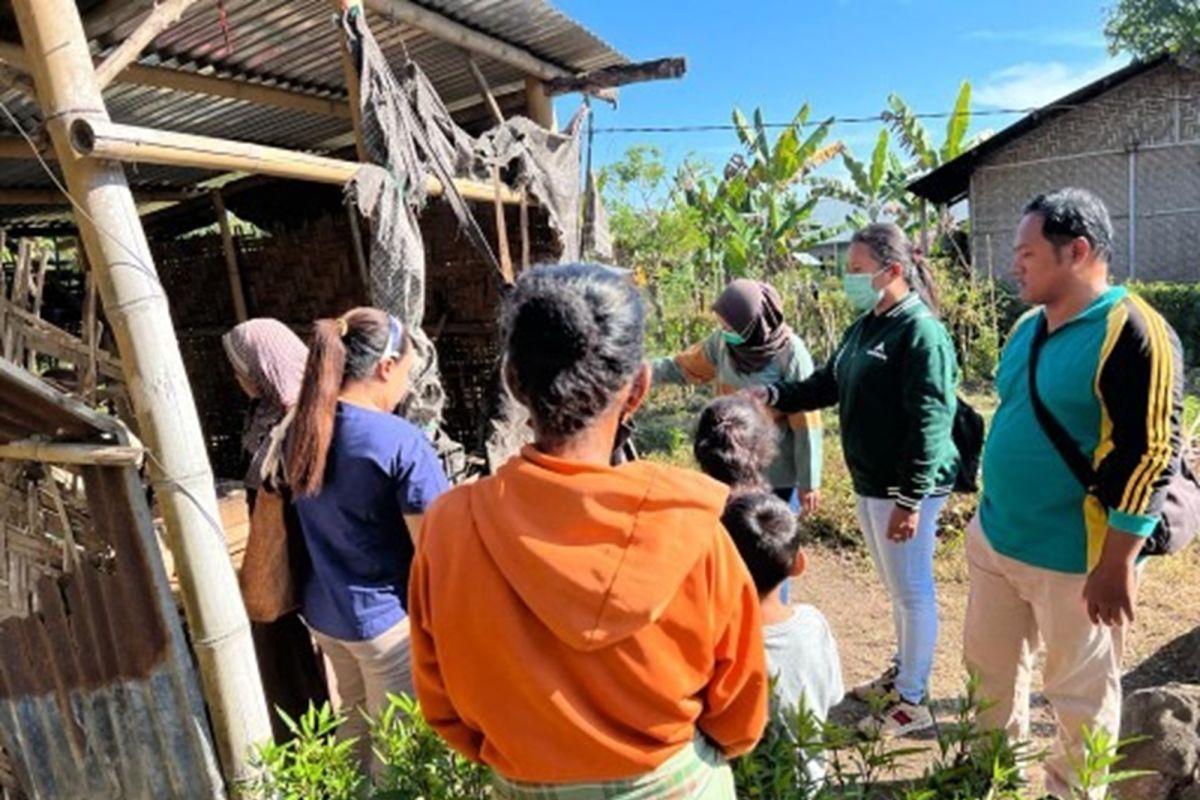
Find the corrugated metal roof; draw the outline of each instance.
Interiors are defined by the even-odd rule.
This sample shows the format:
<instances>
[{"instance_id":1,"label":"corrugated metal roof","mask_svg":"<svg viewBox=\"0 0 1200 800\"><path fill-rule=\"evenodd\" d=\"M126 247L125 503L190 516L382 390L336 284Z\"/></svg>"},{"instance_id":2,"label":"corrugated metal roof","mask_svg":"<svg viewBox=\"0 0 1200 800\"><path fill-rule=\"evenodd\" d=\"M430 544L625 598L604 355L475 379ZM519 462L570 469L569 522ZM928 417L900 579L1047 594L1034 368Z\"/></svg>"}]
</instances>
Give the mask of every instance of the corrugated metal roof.
<instances>
[{"instance_id":1,"label":"corrugated metal roof","mask_svg":"<svg viewBox=\"0 0 1200 800\"><path fill-rule=\"evenodd\" d=\"M214 2L195 3L181 21L158 37L142 57L140 64L241 80L341 100L346 98L336 18L327 0L224 0L226 28ZM174 90L117 82L104 93L110 114L118 122L320 152L351 129L347 119ZM543 0L422 0L418 4L574 73L626 62L625 57ZM479 92L465 65L464 53L455 45L376 13L367 17L383 51L396 64L407 54L425 71L444 101L452 108L472 105ZM44 188L50 185L36 163L0 159L0 188ZM172 169L127 169L132 185L190 185L209 176ZM497 90L522 85L525 75L514 67L483 56L475 57L490 86ZM133 29L134 22L116 21L91 41L97 56L103 56ZM25 126L35 126L39 115L29 99L11 89L0 96ZM0 207L0 217L10 221L30 216L37 209ZM6 120L0 124L0 135L13 135Z\"/></svg>"}]
</instances>

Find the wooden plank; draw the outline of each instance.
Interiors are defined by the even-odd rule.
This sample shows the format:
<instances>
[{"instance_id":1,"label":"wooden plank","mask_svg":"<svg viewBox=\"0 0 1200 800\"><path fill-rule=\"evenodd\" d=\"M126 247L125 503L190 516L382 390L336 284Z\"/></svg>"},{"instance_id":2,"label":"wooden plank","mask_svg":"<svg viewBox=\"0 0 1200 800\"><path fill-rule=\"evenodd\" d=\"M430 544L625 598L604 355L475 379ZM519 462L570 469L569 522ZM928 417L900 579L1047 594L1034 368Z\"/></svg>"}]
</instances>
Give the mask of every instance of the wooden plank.
<instances>
[{"instance_id":1,"label":"wooden plank","mask_svg":"<svg viewBox=\"0 0 1200 800\"><path fill-rule=\"evenodd\" d=\"M116 82L202 94L350 120L351 112L349 104L343 99L325 97L301 91L273 87L234 77L218 77L191 71L158 66L131 64L116 77ZM21 45L0 42L0 62L16 69L28 72L30 68L28 57Z\"/></svg>"},{"instance_id":2,"label":"wooden plank","mask_svg":"<svg viewBox=\"0 0 1200 800\"><path fill-rule=\"evenodd\" d=\"M504 116L496 99L490 89L485 76L470 53L464 51L464 57L470 72L480 92L496 123L500 124L504 122Z\"/></svg>"},{"instance_id":3,"label":"wooden plank","mask_svg":"<svg viewBox=\"0 0 1200 800\"><path fill-rule=\"evenodd\" d=\"M15 335L23 337L28 345L49 356L83 366L87 365L92 351L88 345L67 332L4 299L0 299L4 309L8 325L13 326ZM113 380L123 380L121 361L106 351L96 350L97 369L100 375Z\"/></svg>"},{"instance_id":4,"label":"wooden plank","mask_svg":"<svg viewBox=\"0 0 1200 800\"><path fill-rule=\"evenodd\" d=\"M552 96L573 92L593 94L605 89L612 89L633 83L680 78L686 73L686 59L682 57L671 57L633 64L614 65L567 77L549 78L544 81L547 95Z\"/></svg>"},{"instance_id":5,"label":"wooden plank","mask_svg":"<svg viewBox=\"0 0 1200 800\"><path fill-rule=\"evenodd\" d=\"M127 466L140 467L144 455L143 448L135 446L102 445L79 443L64 443L29 440L19 440L0 445L0 459L4 459L59 464L106 466Z\"/></svg>"},{"instance_id":6,"label":"wooden plank","mask_svg":"<svg viewBox=\"0 0 1200 800\"><path fill-rule=\"evenodd\" d=\"M120 73L137 60L143 50L160 34L179 20L186 11L196 0L162 0L151 11L132 34L123 40L119 46L95 69L96 83L101 90L108 86Z\"/></svg>"}]
</instances>

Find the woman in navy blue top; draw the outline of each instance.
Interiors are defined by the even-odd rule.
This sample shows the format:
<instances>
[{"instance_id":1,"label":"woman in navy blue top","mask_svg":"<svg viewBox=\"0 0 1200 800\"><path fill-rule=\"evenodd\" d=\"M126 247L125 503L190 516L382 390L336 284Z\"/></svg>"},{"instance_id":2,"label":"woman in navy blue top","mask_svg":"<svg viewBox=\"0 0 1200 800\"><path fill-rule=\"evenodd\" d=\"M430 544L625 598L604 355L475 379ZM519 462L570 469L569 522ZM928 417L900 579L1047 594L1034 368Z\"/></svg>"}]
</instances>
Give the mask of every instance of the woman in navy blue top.
<instances>
[{"instance_id":1,"label":"woman in navy blue top","mask_svg":"<svg viewBox=\"0 0 1200 800\"><path fill-rule=\"evenodd\" d=\"M392 413L407 392L415 354L401 323L393 316L374 308L356 308L338 319L317 321L294 421L288 435L287 476L312 566L302 585L301 613L332 665L347 721L339 735L359 738L359 753L364 762L370 751L363 712L377 716L389 693L412 692L407 614L404 609L415 534L426 507L449 486L439 460L421 430Z\"/></svg>"}]
</instances>

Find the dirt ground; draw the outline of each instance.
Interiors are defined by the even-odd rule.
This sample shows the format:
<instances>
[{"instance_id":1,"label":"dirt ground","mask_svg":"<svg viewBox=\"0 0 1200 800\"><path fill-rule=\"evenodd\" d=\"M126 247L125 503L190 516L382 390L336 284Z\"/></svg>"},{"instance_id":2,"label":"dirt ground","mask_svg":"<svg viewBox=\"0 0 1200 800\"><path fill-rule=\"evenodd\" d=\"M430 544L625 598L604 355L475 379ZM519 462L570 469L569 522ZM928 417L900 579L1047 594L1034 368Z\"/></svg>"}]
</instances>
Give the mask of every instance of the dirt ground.
<instances>
[{"instance_id":1,"label":"dirt ground","mask_svg":"<svg viewBox=\"0 0 1200 800\"><path fill-rule=\"evenodd\" d=\"M791 602L811 603L821 609L829 620L839 644L845 680L848 687L879 674L894 648L889 599L866 556L856 551L830 549L819 545L808 548L809 566L806 574L792 583ZM1200 637L1200 580L1200 547L1194 545L1177 556L1148 560L1142 579L1137 617L1127 642L1125 691L1176 681L1200 682L1200 663L1186 658L1187 645ZM942 630L932 680L933 707L940 722L950 722L956 700L963 694L965 672L961 665L963 621L967 602L967 571L960 538L941 542L936 561ZM1036 694L1032 730L1039 750L1048 746L1054 733L1054 719L1042 696ZM866 707L850 701L835 711L835 719L846 724L866 714ZM929 759L909 760L899 778L919 771ZM931 740L932 736L920 736L908 745ZM1034 787L1040 782L1040 776L1033 774Z\"/></svg>"}]
</instances>

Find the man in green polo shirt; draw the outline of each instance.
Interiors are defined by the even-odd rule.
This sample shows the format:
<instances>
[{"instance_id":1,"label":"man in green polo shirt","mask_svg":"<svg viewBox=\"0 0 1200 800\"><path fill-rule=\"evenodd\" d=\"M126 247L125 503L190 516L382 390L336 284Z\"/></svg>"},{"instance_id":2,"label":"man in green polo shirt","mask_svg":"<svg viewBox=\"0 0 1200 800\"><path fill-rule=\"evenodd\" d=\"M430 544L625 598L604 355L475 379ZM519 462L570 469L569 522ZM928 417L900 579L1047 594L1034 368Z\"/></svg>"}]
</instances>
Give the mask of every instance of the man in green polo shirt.
<instances>
[{"instance_id":1,"label":"man in green polo shirt","mask_svg":"<svg viewBox=\"0 0 1200 800\"><path fill-rule=\"evenodd\" d=\"M981 715L983 725L1005 729L1015 738L1028 739L1031 672L1040 637L1045 649L1044 692L1058 720L1058 738L1045 764L1047 792L1070 798L1083 752L1082 728L1106 729L1115 741L1120 725L1122 644L1125 626L1133 619L1137 588L1135 563L1144 541L1158 523L1167 480L1178 466L1183 374L1179 340L1160 315L1126 289L1110 285L1108 261L1112 251L1112 225L1103 203L1088 191L1067 188L1034 198L1026 207L1016 234L1013 273L1024 301L1036 307L1017 323L1005 348L996 377L1000 403L984 450L982 506L966 540L971 583L964 639L965 661L981 680L980 695L995 704ZM1036 395L1093 464L1098 479L1091 493L1077 480L1038 422L1030 387L1030 362L1035 343L1040 347L1036 368Z\"/></svg>"}]
</instances>

